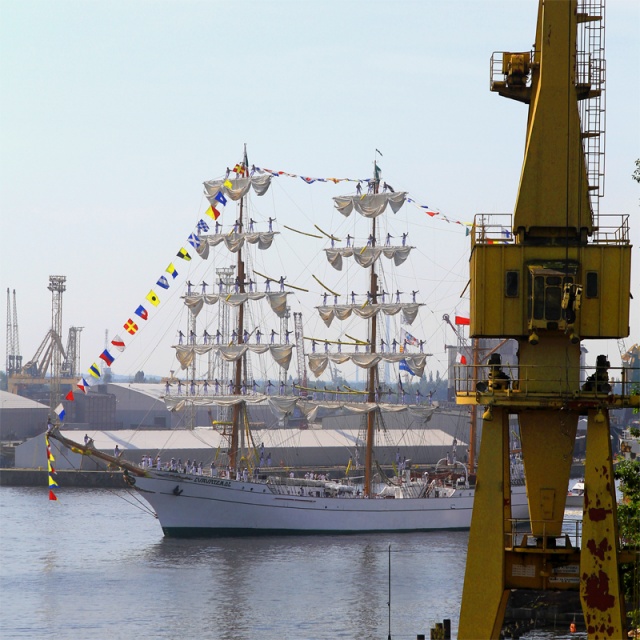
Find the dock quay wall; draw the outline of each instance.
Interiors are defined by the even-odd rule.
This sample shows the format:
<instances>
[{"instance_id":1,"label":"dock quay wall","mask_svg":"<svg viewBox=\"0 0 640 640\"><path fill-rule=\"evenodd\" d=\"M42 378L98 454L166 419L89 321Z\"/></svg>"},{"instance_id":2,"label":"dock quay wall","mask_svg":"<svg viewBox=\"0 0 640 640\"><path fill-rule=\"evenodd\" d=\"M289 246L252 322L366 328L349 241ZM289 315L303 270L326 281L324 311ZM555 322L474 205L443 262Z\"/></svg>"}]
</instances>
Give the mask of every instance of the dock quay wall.
<instances>
[{"instance_id":1,"label":"dock quay wall","mask_svg":"<svg viewBox=\"0 0 640 640\"><path fill-rule=\"evenodd\" d=\"M58 470L55 475L55 479L60 487L89 488L126 488L121 471L90 471ZM46 469L35 469L5 468L0 470L0 486L19 487L48 487L48 473Z\"/></svg>"}]
</instances>

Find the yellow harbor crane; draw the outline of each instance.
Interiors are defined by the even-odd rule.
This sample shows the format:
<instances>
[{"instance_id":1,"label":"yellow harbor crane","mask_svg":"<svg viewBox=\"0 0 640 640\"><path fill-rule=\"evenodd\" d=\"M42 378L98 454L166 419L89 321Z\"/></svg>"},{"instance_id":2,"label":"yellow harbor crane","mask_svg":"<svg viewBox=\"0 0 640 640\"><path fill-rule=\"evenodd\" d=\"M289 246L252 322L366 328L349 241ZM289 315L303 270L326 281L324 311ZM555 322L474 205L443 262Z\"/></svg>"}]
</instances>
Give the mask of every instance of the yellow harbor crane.
<instances>
[{"instance_id":1,"label":"yellow harbor crane","mask_svg":"<svg viewBox=\"0 0 640 640\"><path fill-rule=\"evenodd\" d=\"M533 51L493 54L491 90L529 105L525 152L514 216L476 215L470 261L472 338L512 338L518 341L518 370L503 371L498 353L487 364L459 369L456 384L457 403L484 406L476 491L461 608L459 638L498 638L510 590L579 590L588 638L620 638L626 636L623 598L618 577L619 551L612 457L609 433L609 409L639 406L622 369L620 394L613 394L607 357L599 354L594 368L580 368L580 344L583 339L619 339L629 334L631 248L627 216L601 216L598 211L598 198L602 193L603 164L602 157L604 66L603 43L603 1L540 0ZM581 546L561 531L578 419L587 416L584 507ZM510 510L509 415L518 416L531 525L527 533L515 527Z\"/></svg>"}]
</instances>

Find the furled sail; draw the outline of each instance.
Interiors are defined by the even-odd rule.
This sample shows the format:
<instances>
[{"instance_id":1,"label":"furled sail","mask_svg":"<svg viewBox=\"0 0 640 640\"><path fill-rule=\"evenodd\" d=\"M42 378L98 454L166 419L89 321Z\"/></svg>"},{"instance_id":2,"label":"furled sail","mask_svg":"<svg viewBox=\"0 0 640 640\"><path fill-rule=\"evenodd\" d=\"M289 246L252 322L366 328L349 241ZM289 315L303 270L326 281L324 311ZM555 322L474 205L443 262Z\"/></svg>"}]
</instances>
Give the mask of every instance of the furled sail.
<instances>
[{"instance_id":1,"label":"furled sail","mask_svg":"<svg viewBox=\"0 0 640 640\"><path fill-rule=\"evenodd\" d=\"M266 250L272 245L274 235L278 232L243 232L241 233L234 232L227 234L222 234L204 235L200 236L200 244L196 249L197 253L205 260L209 258L209 247L215 246L224 242L228 250L233 253L237 253L243 246L245 241L252 244L256 244L260 250Z\"/></svg>"},{"instance_id":2,"label":"furled sail","mask_svg":"<svg viewBox=\"0 0 640 640\"><path fill-rule=\"evenodd\" d=\"M348 217L354 209L366 218L375 218L382 214L389 205L395 214L404 204L406 197L406 192L382 192L384 193L342 196L333 198L336 208L343 216Z\"/></svg>"},{"instance_id":3,"label":"furled sail","mask_svg":"<svg viewBox=\"0 0 640 640\"><path fill-rule=\"evenodd\" d=\"M297 397L272 396L267 399L275 416L282 419L291 414L296 407L305 415L310 422L316 422L317 414L320 409L338 411L342 413L365 414L377 409L387 412L408 412L414 417L426 422L430 420L435 410L435 406L427 406L375 403L348 401L316 399Z\"/></svg>"},{"instance_id":4,"label":"furled sail","mask_svg":"<svg viewBox=\"0 0 640 640\"><path fill-rule=\"evenodd\" d=\"M401 312L405 323L411 325L417 316L419 309L424 304L411 302L409 303L384 303L359 305L355 304L345 305L321 306L317 307L320 316L328 327L331 326L332 321L336 317L340 320L348 319L352 313L363 319L369 319L378 314L383 313L387 315L394 315Z\"/></svg>"},{"instance_id":5,"label":"furled sail","mask_svg":"<svg viewBox=\"0 0 640 640\"><path fill-rule=\"evenodd\" d=\"M212 206L218 202L215 199L216 194L221 191L233 201L238 201L247 194L251 187L258 196L264 195L269 188L272 176L266 173L262 173L247 177L243 177L232 179L228 178L223 180L212 180L204 182L204 191Z\"/></svg>"},{"instance_id":6,"label":"furled sail","mask_svg":"<svg viewBox=\"0 0 640 640\"><path fill-rule=\"evenodd\" d=\"M278 317L283 318L286 314L288 292L247 292L228 294L223 293L217 294L209 294L195 293L187 294L184 298L185 304L191 311L194 316L198 315L202 309L204 304L212 305L220 302L231 307L238 307L244 304L248 300L259 300L266 297L272 310Z\"/></svg>"},{"instance_id":7,"label":"furled sail","mask_svg":"<svg viewBox=\"0 0 640 640\"><path fill-rule=\"evenodd\" d=\"M400 353L387 352L365 353L350 352L328 353L313 353L308 355L308 359L309 367L316 377L322 375L329 362L339 365L349 361L361 368L370 369L374 367L382 361L392 363L399 363L404 360L415 375L419 376L423 375L426 362L426 354L422 353L411 354L406 352Z\"/></svg>"},{"instance_id":8,"label":"furled sail","mask_svg":"<svg viewBox=\"0 0 640 640\"><path fill-rule=\"evenodd\" d=\"M353 257L357 264L363 267L368 268L382 255L389 259L393 259L395 266L398 266L405 262L408 257L410 252L414 247L408 246L368 246L364 247L352 247L330 248L325 249L326 255L329 262L335 269L342 270L342 265L343 258Z\"/></svg>"},{"instance_id":9,"label":"furled sail","mask_svg":"<svg viewBox=\"0 0 640 640\"><path fill-rule=\"evenodd\" d=\"M238 360L248 351L253 353L262 354L269 352L278 365L279 365L287 371L291 360L293 345L257 344L222 345L212 344L181 344L173 346L176 351L176 356L181 365L182 369L188 368L193 362L196 355L202 355L212 351L216 352L224 360L230 362L234 362Z\"/></svg>"},{"instance_id":10,"label":"furled sail","mask_svg":"<svg viewBox=\"0 0 640 640\"><path fill-rule=\"evenodd\" d=\"M165 396L165 405L169 411L181 411L190 406L200 407L205 406L230 407L243 403L250 404L259 404L264 402L267 397L261 394L255 395L190 395L170 395Z\"/></svg>"}]
</instances>

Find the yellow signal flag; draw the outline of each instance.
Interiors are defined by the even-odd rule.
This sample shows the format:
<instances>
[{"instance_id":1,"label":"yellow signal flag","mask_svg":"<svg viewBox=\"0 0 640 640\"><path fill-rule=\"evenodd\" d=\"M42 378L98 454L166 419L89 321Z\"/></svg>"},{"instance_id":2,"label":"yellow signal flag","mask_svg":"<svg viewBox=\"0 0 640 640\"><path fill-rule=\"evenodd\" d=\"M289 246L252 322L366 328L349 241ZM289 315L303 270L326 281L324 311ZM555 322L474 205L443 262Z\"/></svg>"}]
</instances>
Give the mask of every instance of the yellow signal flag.
<instances>
[{"instance_id":1,"label":"yellow signal flag","mask_svg":"<svg viewBox=\"0 0 640 640\"><path fill-rule=\"evenodd\" d=\"M348 475L350 471L352 464L352 458L350 458L347 466L345 471L345 475Z\"/></svg>"},{"instance_id":2,"label":"yellow signal flag","mask_svg":"<svg viewBox=\"0 0 640 640\"><path fill-rule=\"evenodd\" d=\"M233 185L230 180L226 179L223 184L223 186L227 187L228 189L232 189L233 187Z\"/></svg>"},{"instance_id":3,"label":"yellow signal flag","mask_svg":"<svg viewBox=\"0 0 640 640\"><path fill-rule=\"evenodd\" d=\"M211 205L206 211L205 214L212 218L212 219L216 220L220 217L220 212Z\"/></svg>"},{"instance_id":4,"label":"yellow signal flag","mask_svg":"<svg viewBox=\"0 0 640 640\"><path fill-rule=\"evenodd\" d=\"M171 275L174 279L177 277L178 273L173 263L170 263L166 269L165 271Z\"/></svg>"},{"instance_id":5,"label":"yellow signal flag","mask_svg":"<svg viewBox=\"0 0 640 640\"><path fill-rule=\"evenodd\" d=\"M152 290L147 294L146 298L152 305L157 306L159 305L160 301L160 300L153 290Z\"/></svg>"},{"instance_id":6,"label":"yellow signal flag","mask_svg":"<svg viewBox=\"0 0 640 640\"><path fill-rule=\"evenodd\" d=\"M49 477L49 486L52 487L57 487L59 486L54 479L50 476Z\"/></svg>"}]
</instances>

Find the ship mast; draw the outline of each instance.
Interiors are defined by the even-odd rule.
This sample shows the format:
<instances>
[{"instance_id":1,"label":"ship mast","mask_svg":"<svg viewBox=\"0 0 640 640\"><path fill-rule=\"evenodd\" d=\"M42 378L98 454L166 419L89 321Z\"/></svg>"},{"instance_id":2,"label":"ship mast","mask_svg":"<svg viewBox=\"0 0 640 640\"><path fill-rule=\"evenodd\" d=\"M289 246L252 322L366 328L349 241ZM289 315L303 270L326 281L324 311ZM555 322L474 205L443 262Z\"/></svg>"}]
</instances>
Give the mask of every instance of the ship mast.
<instances>
[{"instance_id":1,"label":"ship mast","mask_svg":"<svg viewBox=\"0 0 640 640\"><path fill-rule=\"evenodd\" d=\"M242 416L243 403L235 403L233 407L232 423L231 444L229 454L229 463L232 470L236 470L238 459L240 421ZM233 384L233 395L240 395L241 393L243 362L245 358L239 358L235 364L235 368ZM238 291L242 294L245 293L245 267L241 248L237 254L237 275L239 287ZM237 328L237 339L239 344L243 344L244 326L244 305L240 305L238 309ZM244 204L245 199L243 196L240 200L239 217L237 223L237 232L242 234L243 226ZM246 148L246 143L244 149L243 163L244 171L248 171L248 162Z\"/></svg>"},{"instance_id":2,"label":"ship mast","mask_svg":"<svg viewBox=\"0 0 640 640\"><path fill-rule=\"evenodd\" d=\"M364 495L370 498L372 485L373 451L376 408L367 413L367 427L365 461ZM377 367L370 367L368 371L368 403L374 403L376 398L376 385L378 381ZM378 279L375 269L375 260L370 269L370 290L372 303L377 303ZM375 313L371 318L370 331L370 345L371 353L376 353L377 333L377 317ZM377 194L379 189L379 169L374 157L374 177L372 183L372 193ZM376 243L376 218L373 216L370 239L372 248Z\"/></svg>"}]
</instances>

